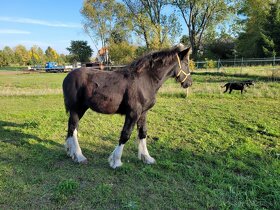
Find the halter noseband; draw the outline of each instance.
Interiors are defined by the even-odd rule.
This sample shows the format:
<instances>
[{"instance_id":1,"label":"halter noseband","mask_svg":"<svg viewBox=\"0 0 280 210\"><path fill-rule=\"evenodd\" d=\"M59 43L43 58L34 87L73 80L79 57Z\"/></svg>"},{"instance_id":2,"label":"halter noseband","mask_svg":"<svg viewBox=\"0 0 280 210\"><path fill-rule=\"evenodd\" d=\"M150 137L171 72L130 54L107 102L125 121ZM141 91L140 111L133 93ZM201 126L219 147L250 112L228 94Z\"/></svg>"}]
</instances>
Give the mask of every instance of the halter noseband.
<instances>
[{"instance_id":1,"label":"halter noseband","mask_svg":"<svg viewBox=\"0 0 280 210\"><path fill-rule=\"evenodd\" d=\"M185 76L185 78L181 81L179 82L183 83L187 78L190 74L191 73L187 73L183 70L182 69L182 68L179 56L177 55L179 54L176 54L179 66L180 71L178 73L176 77L179 77L182 72Z\"/></svg>"}]
</instances>

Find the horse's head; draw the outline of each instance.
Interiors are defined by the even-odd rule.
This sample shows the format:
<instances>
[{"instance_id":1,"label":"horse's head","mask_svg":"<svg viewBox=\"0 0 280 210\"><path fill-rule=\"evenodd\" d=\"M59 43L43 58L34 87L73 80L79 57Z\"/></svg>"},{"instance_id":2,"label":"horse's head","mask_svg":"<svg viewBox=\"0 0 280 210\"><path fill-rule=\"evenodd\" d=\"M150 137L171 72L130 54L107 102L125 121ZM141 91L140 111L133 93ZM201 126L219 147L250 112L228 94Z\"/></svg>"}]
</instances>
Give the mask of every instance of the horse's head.
<instances>
[{"instance_id":1,"label":"horse's head","mask_svg":"<svg viewBox=\"0 0 280 210\"><path fill-rule=\"evenodd\" d=\"M189 61L189 57L192 51L190 47L189 48L185 48L183 49L178 53L176 55L177 64L174 66L173 71L173 76L177 78L175 79L182 84L180 85L184 88L190 87L192 84L192 79L190 74Z\"/></svg>"}]
</instances>

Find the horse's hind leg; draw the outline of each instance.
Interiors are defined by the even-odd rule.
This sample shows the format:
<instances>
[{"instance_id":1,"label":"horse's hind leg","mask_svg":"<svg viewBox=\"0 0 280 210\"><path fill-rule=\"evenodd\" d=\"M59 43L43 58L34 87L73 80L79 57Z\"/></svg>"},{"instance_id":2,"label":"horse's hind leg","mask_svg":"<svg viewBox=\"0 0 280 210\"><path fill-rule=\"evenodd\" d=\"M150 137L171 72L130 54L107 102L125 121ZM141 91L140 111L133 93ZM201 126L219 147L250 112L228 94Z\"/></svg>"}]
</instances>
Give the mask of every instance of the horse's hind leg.
<instances>
[{"instance_id":1,"label":"horse's hind leg","mask_svg":"<svg viewBox=\"0 0 280 210\"><path fill-rule=\"evenodd\" d=\"M146 143L147 132L146 123L146 113L143 113L137 123L138 133L138 159L143 161L145 163L149 164L153 164L155 163L155 159L151 157L148 151Z\"/></svg>"},{"instance_id":2,"label":"horse's hind leg","mask_svg":"<svg viewBox=\"0 0 280 210\"><path fill-rule=\"evenodd\" d=\"M67 137L66 141L65 146L68 156L70 156L75 162L82 163L87 163L87 159L85 157L82 153L81 149L79 145L77 136L78 132L77 130L79 121L82 117L86 110L87 109L80 111L70 111L70 115L68 123L68 130Z\"/></svg>"}]
</instances>

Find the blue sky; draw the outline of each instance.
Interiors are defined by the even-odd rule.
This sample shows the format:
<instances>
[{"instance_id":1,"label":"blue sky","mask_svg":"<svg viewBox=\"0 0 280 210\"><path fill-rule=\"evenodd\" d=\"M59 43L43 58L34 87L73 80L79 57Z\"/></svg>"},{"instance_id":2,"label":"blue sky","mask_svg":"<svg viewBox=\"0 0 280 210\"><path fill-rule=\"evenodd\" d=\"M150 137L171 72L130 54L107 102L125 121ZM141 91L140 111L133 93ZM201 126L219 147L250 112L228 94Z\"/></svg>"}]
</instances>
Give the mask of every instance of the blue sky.
<instances>
[{"instance_id":1,"label":"blue sky","mask_svg":"<svg viewBox=\"0 0 280 210\"><path fill-rule=\"evenodd\" d=\"M16 45L21 44L25 46L29 49L32 45L37 45L44 50L49 46L55 49L59 53L69 54L65 47L70 47L70 40L86 40L95 52L96 54L96 50L90 38L84 33L82 25L83 16L79 13L82 6L83 0L1 0L0 15L0 50L5 46L15 47Z\"/></svg>"}]
</instances>

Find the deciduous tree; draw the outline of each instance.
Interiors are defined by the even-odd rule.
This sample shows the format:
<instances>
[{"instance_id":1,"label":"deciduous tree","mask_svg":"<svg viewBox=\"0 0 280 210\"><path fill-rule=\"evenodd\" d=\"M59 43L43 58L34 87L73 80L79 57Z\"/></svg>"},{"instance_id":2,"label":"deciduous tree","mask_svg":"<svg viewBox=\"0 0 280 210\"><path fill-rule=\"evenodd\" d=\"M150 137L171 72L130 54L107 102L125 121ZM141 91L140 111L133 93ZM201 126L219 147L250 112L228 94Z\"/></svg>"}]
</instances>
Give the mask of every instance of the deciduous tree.
<instances>
[{"instance_id":1,"label":"deciduous tree","mask_svg":"<svg viewBox=\"0 0 280 210\"><path fill-rule=\"evenodd\" d=\"M42 49L36 45L35 45L31 47L29 51L30 60L29 62L31 65L42 64L45 62L44 53Z\"/></svg>"},{"instance_id":2,"label":"deciduous tree","mask_svg":"<svg viewBox=\"0 0 280 210\"><path fill-rule=\"evenodd\" d=\"M50 46L46 49L45 54L47 61L56 62L58 61L59 56L57 52L52 48Z\"/></svg>"},{"instance_id":3,"label":"deciduous tree","mask_svg":"<svg viewBox=\"0 0 280 210\"><path fill-rule=\"evenodd\" d=\"M102 48L106 46L106 42L108 41L113 31L117 31L120 34L126 34L130 30L129 26L129 20L126 15L127 13L124 5L114 0L107 1L105 0L85 0L81 12L84 18L84 27L85 31L93 40L96 44L99 41L101 41Z\"/></svg>"},{"instance_id":4,"label":"deciduous tree","mask_svg":"<svg viewBox=\"0 0 280 210\"><path fill-rule=\"evenodd\" d=\"M22 65L27 65L27 64L30 59L29 53L28 52L25 46L21 45L17 45L14 49L15 57L15 62L16 60L17 64Z\"/></svg>"},{"instance_id":5,"label":"deciduous tree","mask_svg":"<svg viewBox=\"0 0 280 210\"><path fill-rule=\"evenodd\" d=\"M171 0L170 3L176 7L179 11L187 27L189 39L191 44L194 56L198 56L197 55L198 50L202 47L202 42L203 36L206 30L211 26L216 26L226 20L231 15L235 12L238 7L238 0L231 0L233 1L225 0L210 0L212 1L206 0Z\"/></svg>"},{"instance_id":6,"label":"deciduous tree","mask_svg":"<svg viewBox=\"0 0 280 210\"><path fill-rule=\"evenodd\" d=\"M10 47L6 46L3 48L3 52L7 60L7 65L13 64L15 60L15 54L14 52Z\"/></svg>"},{"instance_id":7,"label":"deciduous tree","mask_svg":"<svg viewBox=\"0 0 280 210\"><path fill-rule=\"evenodd\" d=\"M88 46L87 41L71 41L71 45L67 49L76 61L84 62L88 62L89 61L93 51L89 45Z\"/></svg>"},{"instance_id":8,"label":"deciduous tree","mask_svg":"<svg viewBox=\"0 0 280 210\"><path fill-rule=\"evenodd\" d=\"M131 18L133 22L133 28L136 34L143 39L148 49L158 49L166 47L174 43L174 40L180 35L181 31L181 26L174 12L163 12L167 5L167 0L159 0L155 1L147 0L123 0L123 1L128 9Z\"/></svg>"}]
</instances>

